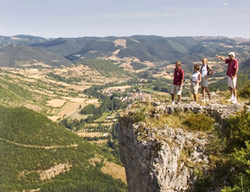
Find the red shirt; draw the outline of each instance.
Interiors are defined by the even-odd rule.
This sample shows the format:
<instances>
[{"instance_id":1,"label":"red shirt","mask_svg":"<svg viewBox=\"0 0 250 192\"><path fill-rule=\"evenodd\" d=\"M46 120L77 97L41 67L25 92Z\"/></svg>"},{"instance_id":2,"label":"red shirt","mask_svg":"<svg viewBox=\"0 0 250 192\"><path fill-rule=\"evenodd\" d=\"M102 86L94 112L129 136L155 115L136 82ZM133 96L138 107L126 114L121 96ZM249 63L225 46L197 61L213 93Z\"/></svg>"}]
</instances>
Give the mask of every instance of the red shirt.
<instances>
[{"instance_id":1,"label":"red shirt","mask_svg":"<svg viewBox=\"0 0 250 192\"><path fill-rule=\"evenodd\" d=\"M184 70L181 68L177 69L175 69L174 74L173 84L176 85L180 86L182 81L184 78Z\"/></svg>"},{"instance_id":2,"label":"red shirt","mask_svg":"<svg viewBox=\"0 0 250 192\"><path fill-rule=\"evenodd\" d=\"M238 65L238 61L239 60L235 59L230 60L232 59L226 59L225 62L226 63L228 64L227 75L227 76L231 77L235 75L236 71L237 68L238 70L239 63Z\"/></svg>"}]
</instances>

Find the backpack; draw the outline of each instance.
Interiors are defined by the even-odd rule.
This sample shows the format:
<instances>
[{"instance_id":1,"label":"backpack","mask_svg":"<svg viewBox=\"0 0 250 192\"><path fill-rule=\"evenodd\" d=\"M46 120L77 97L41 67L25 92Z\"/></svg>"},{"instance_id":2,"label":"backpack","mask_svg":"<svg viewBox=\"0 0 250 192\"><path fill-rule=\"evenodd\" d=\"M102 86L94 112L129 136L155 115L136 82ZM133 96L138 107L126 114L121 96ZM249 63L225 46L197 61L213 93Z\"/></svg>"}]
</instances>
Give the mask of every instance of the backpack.
<instances>
[{"instance_id":1,"label":"backpack","mask_svg":"<svg viewBox=\"0 0 250 192\"><path fill-rule=\"evenodd\" d=\"M210 74L210 70L211 71L209 67L208 68L208 64L206 65L207 69L207 76L211 75ZM202 70L203 66L202 64L200 71L202 74Z\"/></svg>"}]
</instances>

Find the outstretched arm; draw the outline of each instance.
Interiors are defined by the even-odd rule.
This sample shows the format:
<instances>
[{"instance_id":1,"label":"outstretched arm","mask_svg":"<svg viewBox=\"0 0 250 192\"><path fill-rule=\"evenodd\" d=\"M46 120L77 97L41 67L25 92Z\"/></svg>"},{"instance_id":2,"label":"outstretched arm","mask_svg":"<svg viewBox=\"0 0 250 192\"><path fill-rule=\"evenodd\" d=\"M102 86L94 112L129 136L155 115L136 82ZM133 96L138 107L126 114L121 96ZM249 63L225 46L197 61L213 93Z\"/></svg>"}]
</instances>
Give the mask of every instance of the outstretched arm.
<instances>
[{"instance_id":1,"label":"outstretched arm","mask_svg":"<svg viewBox=\"0 0 250 192\"><path fill-rule=\"evenodd\" d=\"M217 56L219 55L215 56L221 60L225 61L227 59L225 57L221 56Z\"/></svg>"}]
</instances>

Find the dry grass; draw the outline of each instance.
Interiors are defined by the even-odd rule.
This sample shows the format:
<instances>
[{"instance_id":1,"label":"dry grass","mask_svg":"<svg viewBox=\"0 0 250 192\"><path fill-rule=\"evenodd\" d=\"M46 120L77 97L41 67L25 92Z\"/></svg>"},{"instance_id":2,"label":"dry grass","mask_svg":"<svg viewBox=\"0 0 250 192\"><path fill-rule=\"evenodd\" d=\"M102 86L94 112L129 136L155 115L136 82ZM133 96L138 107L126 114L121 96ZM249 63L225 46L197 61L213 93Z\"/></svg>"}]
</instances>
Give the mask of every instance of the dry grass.
<instances>
[{"instance_id":1,"label":"dry grass","mask_svg":"<svg viewBox=\"0 0 250 192\"><path fill-rule=\"evenodd\" d=\"M181 113L177 115L171 115L163 114L156 118L147 118L146 120L146 124L150 127L155 127L164 128L165 124L166 125L173 128L180 128L187 129L187 125L186 127L183 123L185 119L186 115L187 114Z\"/></svg>"},{"instance_id":2,"label":"dry grass","mask_svg":"<svg viewBox=\"0 0 250 192\"><path fill-rule=\"evenodd\" d=\"M126 39L116 39L114 42L115 46L120 46L124 48L128 48L127 47L126 45L127 41Z\"/></svg>"},{"instance_id":3,"label":"dry grass","mask_svg":"<svg viewBox=\"0 0 250 192\"><path fill-rule=\"evenodd\" d=\"M90 141L88 142L93 143L99 145L107 144L108 143L108 139L100 139L96 141L92 140L94 141Z\"/></svg>"},{"instance_id":4,"label":"dry grass","mask_svg":"<svg viewBox=\"0 0 250 192\"><path fill-rule=\"evenodd\" d=\"M65 101L66 100L58 99L53 99L48 101L47 100L47 105L53 107L60 107L64 105Z\"/></svg>"},{"instance_id":5,"label":"dry grass","mask_svg":"<svg viewBox=\"0 0 250 192\"><path fill-rule=\"evenodd\" d=\"M63 164L59 164L54 166L49 169L41 171L38 171L41 180L47 180L53 178L61 173L65 173L65 172L69 171L72 166L70 163L65 163Z\"/></svg>"},{"instance_id":6,"label":"dry grass","mask_svg":"<svg viewBox=\"0 0 250 192\"><path fill-rule=\"evenodd\" d=\"M106 161L105 160L104 165L101 170L104 173L111 176L116 179L120 179L125 183L127 184L126 179L125 168L119 165L112 162Z\"/></svg>"},{"instance_id":7,"label":"dry grass","mask_svg":"<svg viewBox=\"0 0 250 192\"><path fill-rule=\"evenodd\" d=\"M77 135L81 137L88 137L92 138L97 137L102 137L103 135L103 133L99 132L86 132L83 130L76 132Z\"/></svg>"},{"instance_id":8,"label":"dry grass","mask_svg":"<svg viewBox=\"0 0 250 192\"><path fill-rule=\"evenodd\" d=\"M96 164L101 163L103 160L103 156L96 154L95 153L95 157L90 159L89 160L89 161L92 166L96 166Z\"/></svg>"}]
</instances>

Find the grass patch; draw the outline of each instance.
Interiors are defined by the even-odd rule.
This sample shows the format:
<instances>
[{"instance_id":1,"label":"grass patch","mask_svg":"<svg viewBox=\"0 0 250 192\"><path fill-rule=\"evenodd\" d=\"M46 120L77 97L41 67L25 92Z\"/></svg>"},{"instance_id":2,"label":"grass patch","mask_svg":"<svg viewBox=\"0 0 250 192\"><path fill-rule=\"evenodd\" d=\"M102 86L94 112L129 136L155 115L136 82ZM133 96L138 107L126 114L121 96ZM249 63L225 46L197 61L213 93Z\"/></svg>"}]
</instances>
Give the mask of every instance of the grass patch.
<instances>
[{"instance_id":1,"label":"grass patch","mask_svg":"<svg viewBox=\"0 0 250 192\"><path fill-rule=\"evenodd\" d=\"M113 113L103 113L101 117L94 121L97 122L101 122L105 121L107 117L111 115Z\"/></svg>"},{"instance_id":2,"label":"grass patch","mask_svg":"<svg viewBox=\"0 0 250 192\"><path fill-rule=\"evenodd\" d=\"M204 114L199 114L189 113L186 118L183 124L187 126L189 130L200 131L209 131L213 130L214 126L214 122L216 122L212 118Z\"/></svg>"},{"instance_id":3,"label":"grass patch","mask_svg":"<svg viewBox=\"0 0 250 192\"><path fill-rule=\"evenodd\" d=\"M166 125L173 128L180 128L187 129L187 125L186 127L183 123L183 119L185 118L185 114L183 113L179 114L173 114L169 115L167 114L163 114L156 118L147 118L145 123L151 127L162 127L163 129L164 125Z\"/></svg>"},{"instance_id":4,"label":"grass patch","mask_svg":"<svg viewBox=\"0 0 250 192\"><path fill-rule=\"evenodd\" d=\"M175 113L175 114L168 115L170 114L161 114L160 116L156 117L146 118L144 117L146 124L151 127L157 127L162 128L166 125L173 128L181 128L186 130L195 131L209 131L213 130L215 122L213 118L209 117L204 114L184 113L178 113L180 114Z\"/></svg>"}]
</instances>

